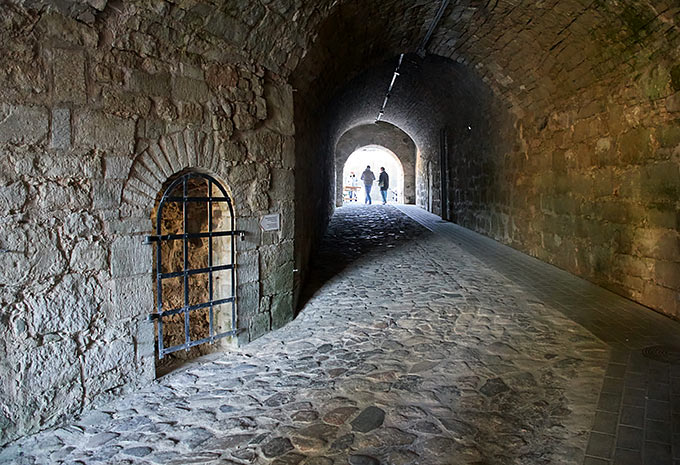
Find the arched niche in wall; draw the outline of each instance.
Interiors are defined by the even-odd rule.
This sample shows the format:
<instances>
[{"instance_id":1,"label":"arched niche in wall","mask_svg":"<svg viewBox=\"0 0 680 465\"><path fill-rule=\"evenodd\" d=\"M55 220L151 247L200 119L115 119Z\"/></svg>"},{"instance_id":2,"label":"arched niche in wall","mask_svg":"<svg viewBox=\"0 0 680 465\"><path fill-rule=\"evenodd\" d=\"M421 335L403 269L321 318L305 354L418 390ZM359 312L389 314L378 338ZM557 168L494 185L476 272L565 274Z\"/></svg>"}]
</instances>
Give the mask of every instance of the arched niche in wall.
<instances>
[{"instance_id":1,"label":"arched niche in wall","mask_svg":"<svg viewBox=\"0 0 680 465\"><path fill-rule=\"evenodd\" d=\"M154 325L147 317L156 312L155 290L153 245L145 244L145 236L156 234L156 224L151 221L158 204L158 198L178 175L190 172L208 174L220 182L233 202L234 229L244 233L244 239L235 240L235 292L238 306L237 333L231 342L241 344L260 336L271 328L258 320L262 289L258 257L263 233L259 225L260 214L257 192L253 186L264 184L255 163L247 160L245 150L239 145L225 139L216 133L187 130L166 135L145 143L131 161L128 177L122 191L120 218L110 225L118 234L112 245L111 270L115 283L112 294L116 314L126 315L133 319L131 331L135 334L137 365L143 379L153 379L156 375L156 366L158 342ZM287 300L281 299L281 314L286 308L291 315L290 289L285 289ZM292 261L292 252L286 249L273 258ZM265 313L268 323L272 317Z\"/></svg>"},{"instance_id":2,"label":"arched niche in wall","mask_svg":"<svg viewBox=\"0 0 680 465\"><path fill-rule=\"evenodd\" d=\"M343 202L343 169L349 157L357 150L366 146L381 146L395 154L401 163L404 171L404 204L414 204L415 202L416 145L408 134L392 124L383 122L369 124L363 124L350 129L343 134L338 141L335 151L336 199L336 206L341 206Z\"/></svg>"},{"instance_id":3,"label":"arched niche in wall","mask_svg":"<svg viewBox=\"0 0 680 465\"><path fill-rule=\"evenodd\" d=\"M154 234L146 237L154 244L153 268L155 312L150 315L154 322L156 375L160 376L189 360L236 342L237 316L235 293L235 220L233 202L225 183L214 176L201 170L187 169L168 178L157 198L152 218Z\"/></svg>"}]
</instances>

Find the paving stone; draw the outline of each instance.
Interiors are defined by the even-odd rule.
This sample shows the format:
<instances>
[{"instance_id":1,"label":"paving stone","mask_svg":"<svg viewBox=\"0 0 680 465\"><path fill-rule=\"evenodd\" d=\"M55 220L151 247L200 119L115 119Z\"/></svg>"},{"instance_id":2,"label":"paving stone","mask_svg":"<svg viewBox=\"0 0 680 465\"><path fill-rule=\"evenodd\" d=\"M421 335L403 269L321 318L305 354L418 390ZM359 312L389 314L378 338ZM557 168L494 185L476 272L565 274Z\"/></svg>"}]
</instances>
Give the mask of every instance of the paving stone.
<instances>
[{"instance_id":1,"label":"paving stone","mask_svg":"<svg viewBox=\"0 0 680 465\"><path fill-rule=\"evenodd\" d=\"M135 447L124 449L123 448L122 453L133 456L138 457L143 457L148 455L154 450L149 447L143 446L139 446L141 447Z\"/></svg>"},{"instance_id":2,"label":"paving stone","mask_svg":"<svg viewBox=\"0 0 680 465\"><path fill-rule=\"evenodd\" d=\"M291 439L279 437L271 440L262 447L262 451L265 457L270 458L277 457L293 449L294 448L290 440Z\"/></svg>"},{"instance_id":3,"label":"paving stone","mask_svg":"<svg viewBox=\"0 0 680 465\"><path fill-rule=\"evenodd\" d=\"M281 457L276 458L272 463L272 465L296 465L300 463L304 460L306 456L302 454L294 453L289 453Z\"/></svg>"},{"instance_id":4,"label":"paving stone","mask_svg":"<svg viewBox=\"0 0 680 465\"><path fill-rule=\"evenodd\" d=\"M317 420L319 416L317 412L313 410L305 410L296 412L292 416L293 421L305 422L311 422Z\"/></svg>"},{"instance_id":5,"label":"paving stone","mask_svg":"<svg viewBox=\"0 0 680 465\"><path fill-rule=\"evenodd\" d=\"M347 434L342 436L341 436L334 441L331 445L330 449L337 451L343 451L349 448L353 444L354 440L354 434Z\"/></svg>"},{"instance_id":6,"label":"paving stone","mask_svg":"<svg viewBox=\"0 0 680 465\"><path fill-rule=\"evenodd\" d=\"M480 392L488 397L492 397L509 390L509 388L503 380L499 378L495 378L486 381L484 385L480 388Z\"/></svg>"},{"instance_id":7,"label":"paving stone","mask_svg":"<svg viewBox=\"0 0 680 465\"><path fill-rule=\"evenodd\" d=\"M324 422L334 425L338 426L343 424L355 413L360 409L353 407L339 407L328 412L323 418Z\"/></svg>"},{"instance_id":8,"label":"paving stone","mask_svg":"<svg viewBox=\"0 0 680 465\"><path fill-rule=\"evenodd\" d=\"M351 421L352 428L353 430L365 433L381 426L385 418L385 411L377 407L372 406L363 410L355 419Z\"/></svg>"},{"instance_id":9,"label":"paving stone","mask_svg":"<svg viewBox=\"0 0 680 465\"><path fill-rule=\"evenodd\" d=\"M350 465L378 465L380 464L379 460L373 457L365 455L350 455L348 460Z\"/></svg>"}]
</instances>

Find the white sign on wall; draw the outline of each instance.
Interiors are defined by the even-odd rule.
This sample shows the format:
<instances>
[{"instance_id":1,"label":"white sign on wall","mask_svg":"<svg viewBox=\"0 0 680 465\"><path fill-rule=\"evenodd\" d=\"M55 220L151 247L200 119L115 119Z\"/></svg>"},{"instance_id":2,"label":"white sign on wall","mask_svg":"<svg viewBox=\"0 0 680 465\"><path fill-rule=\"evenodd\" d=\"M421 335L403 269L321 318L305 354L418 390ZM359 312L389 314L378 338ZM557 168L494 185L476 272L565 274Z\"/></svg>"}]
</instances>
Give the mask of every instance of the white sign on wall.
<instances>
[{"instance_id":1,"label":"white sign on wall","mask_svg":"<svg viewBox=\"0 0 680 465\"><path fill-rule=\"evenodd\" d=\"M280 213L272 214L263 216L260 225L263 231L276 231L280 230Z\"/></svg>"}]
</instances>

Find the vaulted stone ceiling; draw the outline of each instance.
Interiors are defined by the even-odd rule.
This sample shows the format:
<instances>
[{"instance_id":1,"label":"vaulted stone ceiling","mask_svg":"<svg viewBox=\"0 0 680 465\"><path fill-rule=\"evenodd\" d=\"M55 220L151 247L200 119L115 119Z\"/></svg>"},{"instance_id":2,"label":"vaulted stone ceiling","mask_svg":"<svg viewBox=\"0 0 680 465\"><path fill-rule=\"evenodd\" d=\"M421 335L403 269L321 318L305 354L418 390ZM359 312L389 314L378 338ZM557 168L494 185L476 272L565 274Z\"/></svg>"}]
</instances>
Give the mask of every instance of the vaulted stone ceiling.
<instances>
[{"instance_id":1,"label":"vaulted stone ceiling","mask_svg":"<svg viewBox=\"0 0 680 465\"><path fill-rule=\"evenodd\" d=\"M368 2L350 0L214 2L202 1L140 1L130 2L99 0L50 2L37 0L16 3L58 10L87 23L109 21L111 41L116 42L116 28L136 22L140 35L154 31L180 40L173 44L190 52L198 50L214 40L225 40L224 52L252 57L265 66L286 76L298 70L295 79L301 84L329 82L325 87L336 88L361 70L400 53L416 51L440 5L436 0L380 0ZM678 22L680 7L673 0L641 1L596 1L561 0L526 2L498 0L454 0L449 5L427 48L429 52L469 65L496 90L513 102L531 93L533 101L565 95L605 78L615 78L616 71L625 71L646 60L672 59L677 52L675 45L680 34ZM140 9L156 15L156 20L138 21L134 16Z\"/></svg>"}]
</instances>

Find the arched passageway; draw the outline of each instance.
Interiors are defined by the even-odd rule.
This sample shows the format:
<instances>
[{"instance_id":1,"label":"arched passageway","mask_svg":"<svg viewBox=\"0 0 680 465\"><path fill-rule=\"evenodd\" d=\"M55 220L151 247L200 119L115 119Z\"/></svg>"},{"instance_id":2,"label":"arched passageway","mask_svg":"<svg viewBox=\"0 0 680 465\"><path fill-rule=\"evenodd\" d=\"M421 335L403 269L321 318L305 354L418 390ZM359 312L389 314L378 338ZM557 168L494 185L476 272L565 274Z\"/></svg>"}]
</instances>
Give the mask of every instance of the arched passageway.
<instances>
[{"instance_id":1,"label":"arched passageway","mask_svg":"<svg viewBox=\"0 0 680 465\"><path fill-rule=\"evenodd\" d=\"M680 189L680 31L678 2L655 0L617 2L568 0L515 1L311 0L303 2L213 1L18 0L4 3L0 24L0 173L0 371L0 444L56 424L117 395L150 384L154 378L154 330L147 316L153 308L152 249L144 243L156 195L170 176L189 168L218 174L232 190L239 240L236 246L239 345L253 341L289 322L298 308L302 287L316 272L310 261L319 250L336 205L336 150L343 136L358 127L400 128L415 145L414 201L429 211L674 318L680 317L680 234L678 220ZM639 368L632 352L619 353L609 340L613 375ZM618 443L610 432L598 432L603 449ZM599 309L588 306L583 321L600 320ZM645 411L670 411L651 403ZM623 311L606 318L628 320Z\"/></svg>"},{"instance_id":2,"label":"arched passageway","mask_svg":"<svg viewBox=\"0 0 680 465\"><path fill-rule=\"evenodd\" d=\"M415 192L417 148L409 135L394 125L383 122L375 122L375 123L359 125L348 130L338 139L334 155L335 160L336 186L335 194L336 206L342 206L342 190L337 186L342 186L346 178L345 166L350 156L363 147L375 145L380 146L391 152L398 160L399 165L398 169L403 172L403 190L400 202L410 204L415 203L416 196ZM379 166L373 166L376 170Z\"/></svg>"},{"instance_id":3,"label":"arched passageway","mask_svg":"<svg viewBox=\"0 0 680 465\"><path fill-rule=\"evenodd\" d=\"M382 168L388 175L387 203L404 203L404 185L405 171L401 161L393 151L376 145L369 145L354 151L346 160L342 169L343 185L335 189L347 190L348 182L352 182L359 188L354 190L357 194L358 201L363 202L365 193L361 176L368 166L376 178L372 186L371 195L372 201L376 203L382 202L378 180ZM350 196L343 192L343 203L347 203ZM353 181L349 180L351 175L355 176Z\"/></svg>"}]
</instances>

